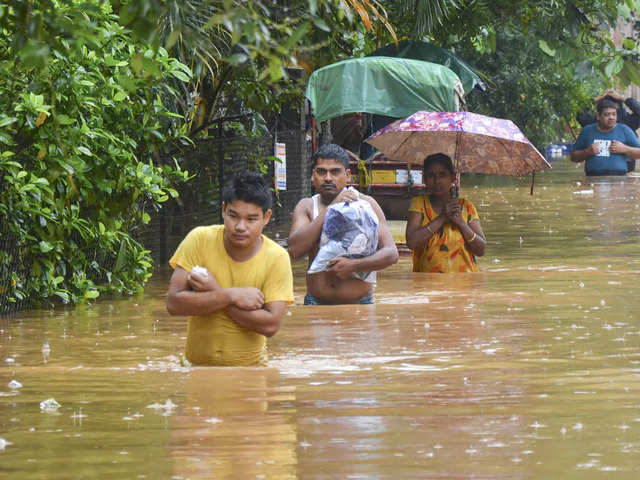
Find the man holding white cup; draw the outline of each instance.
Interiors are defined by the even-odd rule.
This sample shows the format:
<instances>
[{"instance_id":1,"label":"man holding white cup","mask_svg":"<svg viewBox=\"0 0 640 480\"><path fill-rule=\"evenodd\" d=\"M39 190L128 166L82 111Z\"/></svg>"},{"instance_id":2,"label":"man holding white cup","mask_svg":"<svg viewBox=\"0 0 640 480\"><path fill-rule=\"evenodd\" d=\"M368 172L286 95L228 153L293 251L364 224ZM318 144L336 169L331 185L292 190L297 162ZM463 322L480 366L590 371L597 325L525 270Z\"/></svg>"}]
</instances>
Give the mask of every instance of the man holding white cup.
<instances>
[{"instance_id":1,"label":"man holding white cup","mask_svg":"<svg viewBox=\"0 0 640 480\"><path fill-rule=\"evenodd\" d=\"M597 103L596 123L585 126L573 146L570 157L573 162L579 163L585 161L585 175L623 175L627 173L627 159L640 159L640 143L634 132L626 125L617 123L617 109L615 103L604 98Z\"/></svg>"}]
</instances>

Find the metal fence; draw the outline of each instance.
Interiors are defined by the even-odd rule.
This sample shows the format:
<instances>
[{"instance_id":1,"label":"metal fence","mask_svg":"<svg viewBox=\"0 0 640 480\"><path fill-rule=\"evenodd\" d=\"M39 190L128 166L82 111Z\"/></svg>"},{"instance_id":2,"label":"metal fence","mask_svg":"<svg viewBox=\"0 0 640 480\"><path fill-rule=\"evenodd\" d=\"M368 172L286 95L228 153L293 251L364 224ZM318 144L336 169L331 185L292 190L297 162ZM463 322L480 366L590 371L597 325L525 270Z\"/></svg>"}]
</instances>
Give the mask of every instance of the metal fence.
<instances>
[{"instance_id":1,"label":"metal fence","mask_svg":"<svg viewBox=\"0 0 640 480\"><path fill-rule=\"evenodd\" d=\"M209 139L199 142L194 150L186 153L181 166L196 176L179 187L179 197L164 203L161 209L153 215L151 221L141 233L139 239L151 252L156 264L166 263L186 234L196 226L222 223L221 200L220 196L222 188L236 172L257 168L257 159L273 156L274 152L275 136L258 138L242 137L224 137ZM270 233L275 236L284 237L289 224L293 209L300 198L309 195L311 189L310 174L310 149L302 130L278 132L277 141L286 145L286 190L276 191L272 219L268 227ZM270 183L274 181L274 163L270 162L265 177Z\"/></svg>"},{"instance_id":2,"label":"metal fence","mask_svg":"<svg viewBox=\"0 0 640 480\"><path fill-rule=\"evenodd\" d=\"M17 238L0 227L0 316L8 315L14 312L28 307L29 303L27 299L19 300L11 300L12 295L15 285L14 276L24 278L27 276L26 265L31 264L26 257L25 248L21 247Z\"/></svg>"}]
</instances>

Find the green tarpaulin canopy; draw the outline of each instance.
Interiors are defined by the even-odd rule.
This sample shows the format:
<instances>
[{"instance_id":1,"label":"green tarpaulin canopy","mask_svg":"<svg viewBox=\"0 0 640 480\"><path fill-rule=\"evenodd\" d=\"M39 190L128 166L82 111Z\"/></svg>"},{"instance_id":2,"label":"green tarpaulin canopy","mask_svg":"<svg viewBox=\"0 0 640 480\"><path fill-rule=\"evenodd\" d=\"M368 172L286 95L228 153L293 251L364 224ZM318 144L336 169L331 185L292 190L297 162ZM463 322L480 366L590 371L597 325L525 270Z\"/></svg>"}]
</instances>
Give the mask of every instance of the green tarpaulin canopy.
<instances>
[{"instance_id":1,"label":"green tarpaulin canopy","mask_svg":"<svg viewBox=\"0 0 640 480\"><path fill-rule=\"evenodd\" d=\"M314 117L319 121L324 121L344 114L360 112L399 118L407 117L420 110L447 111L458 111L458 99L464 95L461 81L452 70L442 65L418 60L376 56L345 60L324 67L312 73L309 79L305 95L311 103Z\"/></svg>"},{"instance_id":2,"label":"green tarpaulin canopy","mask_svg":"<svg viewBox=\"0 0 640 480\"><path fill-rule=\"evenodd\" d=\"M461 80L466 94L475 88L483 91L486 90L486 86L481 77L466 63L457 57L450 51L426 42L406 41L402 41L397 45L391 44L376 50L368 56L381 56L405 58L426 61L446 66L455 72Z\"/></svg>"}]
</instances>

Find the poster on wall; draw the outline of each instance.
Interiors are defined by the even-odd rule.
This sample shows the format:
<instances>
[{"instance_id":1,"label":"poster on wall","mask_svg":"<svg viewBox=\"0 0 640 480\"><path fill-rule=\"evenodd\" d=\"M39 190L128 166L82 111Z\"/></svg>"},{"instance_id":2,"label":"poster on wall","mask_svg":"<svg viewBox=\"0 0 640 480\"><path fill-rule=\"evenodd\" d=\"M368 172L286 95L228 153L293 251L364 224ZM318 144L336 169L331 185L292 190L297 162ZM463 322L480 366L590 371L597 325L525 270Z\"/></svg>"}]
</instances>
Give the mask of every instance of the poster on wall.
<instances>
[{"instance_id":1,"label":"poster on wall","mask_svg":"<svg viewBox=\"0 0 640 480\"><path fill-rule=\"evenodd\" d=\"M274 156L278 158L279 161L275 163L275 172L276 188L279 190L286 190L286 144L275 142Z\"/></svg>"}]
</instances>

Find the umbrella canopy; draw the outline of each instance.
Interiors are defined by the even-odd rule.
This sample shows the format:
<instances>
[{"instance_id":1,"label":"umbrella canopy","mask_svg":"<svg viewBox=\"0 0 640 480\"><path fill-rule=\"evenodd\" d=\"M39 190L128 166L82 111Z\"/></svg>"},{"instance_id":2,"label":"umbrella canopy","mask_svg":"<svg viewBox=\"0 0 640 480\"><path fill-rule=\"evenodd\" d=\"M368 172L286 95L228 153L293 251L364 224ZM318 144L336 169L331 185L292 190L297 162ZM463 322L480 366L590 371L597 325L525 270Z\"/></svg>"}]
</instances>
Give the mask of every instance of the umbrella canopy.
<instances>
[{"instance_id":1,"label":"umbrella canopy","mask_svg":"<svg viewBox=\"0 0 640 480\"><path fill-rule=\"evenodd\" d=\"M486 87L485 83L479 75L466 63L450 51L426 42L414 41L400 41L397 47L394 43L381 48L368 55L369 56L383 56L405 58L420 60L434 63L446 66L455 72L461 80L466 95L474 89L485 91Z\"/></svg>"},{"instance_id":2,"label":"umbrella canopy","mask_svg":"<svg viewBox=\"0 0 640 480\"><path fill-rule=\"evenodd\" d=\"M461 81L455 73L447 67L433 63L409 59L386 57L365 57L340 61L317 70L310 76L305 95L311 102L313 114L318 121L323 121L346 114L359 112L375 114L398 118L406 117L419 110L429 110L450 111L458 109L459 100L464 94Z\"/></svg>"},{"instance_id":3,"label":"umbrella canopy","mask_svg":"<svg viewBox=\"0 0 640 480\"><path fill-rule=\"evenodd\" d=\"M539 152L527 139L511 120L489 117L470 112L443 112L419 111L409 117L392 123L374 133L365 141L375 147L391 160L405 161L422 166L425 157L434 153L446 153L453 159L456 170L460 173L475 173L520 176L551 166Z\"/></svg>"}]
</instances>

